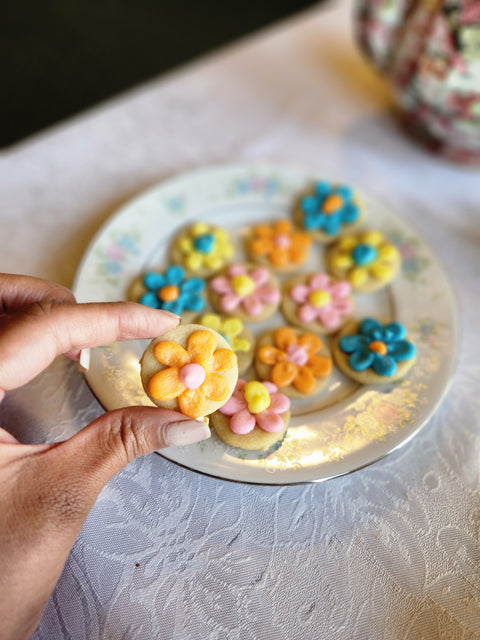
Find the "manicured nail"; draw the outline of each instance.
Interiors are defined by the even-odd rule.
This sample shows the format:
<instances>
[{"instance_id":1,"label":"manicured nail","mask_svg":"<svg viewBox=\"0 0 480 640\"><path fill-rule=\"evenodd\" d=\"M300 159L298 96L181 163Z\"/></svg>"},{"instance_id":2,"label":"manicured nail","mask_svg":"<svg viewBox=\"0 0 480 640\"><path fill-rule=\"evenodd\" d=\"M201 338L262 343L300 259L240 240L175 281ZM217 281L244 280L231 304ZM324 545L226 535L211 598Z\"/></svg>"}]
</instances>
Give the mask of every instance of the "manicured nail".
<instances>
[{"instance_id":1,"label":"manicured nail","mask_svg":"<svg viewBox=\"0 0 480 640\"><path fill-rule=\"evenodd\" d=\"M208 426L205 422L196 420L182 420L162 425L161 430L160 437L162 437L166 447L177 446L181 446L195 443L209 438L211 434Z\"/></svg>"},{"instance_id":2,"label":"manicured nail","mask_svg":"<svg viewBox=\"0 0 480 640\"><path fill-rule=\"evenodd\" d=\"M162 310L162 313L168 316L173 318L179 322L180 322L181 318L181 316L172 312L166 310Z\"/></svg>"},{"instance_id":3,"label":"manicured nail","mask_svg":"<svg viewBox=\"0 0 480 640\"><path fill-rule=\"evenodd\" d=\"M86 348L81 350L79 359L78 364L78 369L82 372L86 372L89 370L90 362L90 349Z\"/></svg>"}]
</instances>

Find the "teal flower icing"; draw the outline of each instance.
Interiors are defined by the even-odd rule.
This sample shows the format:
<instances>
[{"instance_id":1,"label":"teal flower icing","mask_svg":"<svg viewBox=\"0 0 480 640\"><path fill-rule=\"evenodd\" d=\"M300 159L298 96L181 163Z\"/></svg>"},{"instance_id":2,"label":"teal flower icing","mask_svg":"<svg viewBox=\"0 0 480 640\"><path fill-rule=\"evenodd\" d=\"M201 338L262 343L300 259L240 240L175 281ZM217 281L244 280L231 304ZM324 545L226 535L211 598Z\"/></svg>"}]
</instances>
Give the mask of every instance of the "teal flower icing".
<instances>
[{"instance_id":1,"label":"teal flower icing","mask_svg":"<svg viewBox=\"0 0 480 640\"><path fill-rule=\"evenodd\" d=\"M180 314L184 311L202 311L206 305L202 293L205 288L205 281L199 277L186 278L184 269L177 265L171 265L162 274L154 271L145 273L143 277L143 283L147 291L141 297L139 302L147 306Z\"/></svg>"},{"instance_id":2,"label":"teal flower icing","mask_svg":"<svg viewBox=\"0 0 480 640\"><path fill-rule=\"evenodd\" d=\"M341 350L350 355L348 360L351 368L356 371L361 371L371 368L378 374L384 376L390 376L395 374L397 370L397 362L408 360L416 355L416 346L406 339L406 329L404 325L398 322L383 324L372 318L366 318L358 325L358 334L342 336L339 341L339 346Z\"/></svg>"},{"instance_id":3,"label":"teal flower icing","mask_svg":"<svg viewBox=\"0 0 480 640\"><path fill-rule=\"evenodd\" d=\"M300 208L303 213L303 226L308 231L321 231L328 235L336 235L344 224L351 224L357 221L360 215L360 208L354 199L352 190L347 185L333 185L324 181L319 181L315 186L313 193L302 198L300 204Z\"/></svg>"}]
</instances>

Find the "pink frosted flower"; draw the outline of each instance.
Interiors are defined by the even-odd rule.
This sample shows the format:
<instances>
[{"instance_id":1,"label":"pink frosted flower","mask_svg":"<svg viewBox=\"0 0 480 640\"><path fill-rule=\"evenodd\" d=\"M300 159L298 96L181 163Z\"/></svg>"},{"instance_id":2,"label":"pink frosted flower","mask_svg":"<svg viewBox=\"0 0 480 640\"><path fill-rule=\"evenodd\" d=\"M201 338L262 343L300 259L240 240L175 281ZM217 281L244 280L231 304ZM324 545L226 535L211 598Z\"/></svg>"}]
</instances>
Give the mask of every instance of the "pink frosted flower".
<instances>
[{"instance_id":1,"label":"pink frosted flower","mask_svg":"<svg viewBox=\"0 0 480 640\"><path fill-rule=\"evenodd\" d=\"M290 409L290 400L286 395L279 393L277 386L270 382L261 383L257 381L247 382L243 379L239 379L232 395L225 405L219 409L220 413L230 417L230 430L237 435L244 435L250 433L257 425L266 432L275 433L280 432L286 427L281 415Z\"/></svg>"},{"instance_id":2,"label":"pink frosted flower","mask_svg":"<svg viewBox=\"0 0 480 640\"><path fill-rule=\"evenodd\" d=\"M220 305L223 311L229 313L234 311L241 305L247 314L253 317L260 315L266 305L277 305L280 300L280 291L277 287L269 283L271 279L271 275L267 268L261 266L255 267L239 264L234 264L229 267L226 275L215 277L211 282L211 289L220 296Z\"/></svg>"},{"instance_id":3,"label":"pink frosted flower","mask_svg":"<svg viewBox=\"0 0 480 640\"><path fill-rule=\"evenodd\" d=\"M332 281L328 275L321 273L316 273L311 276L306 284L297 284L292 287L290 294L292 300L299 305L297 312L299 319L304 323L319 322L328 329L334 330L342 324L342 317L350 314L353 310L353 303L351 297L351 285L345 281Z\"/></svg>"}]
</instances>

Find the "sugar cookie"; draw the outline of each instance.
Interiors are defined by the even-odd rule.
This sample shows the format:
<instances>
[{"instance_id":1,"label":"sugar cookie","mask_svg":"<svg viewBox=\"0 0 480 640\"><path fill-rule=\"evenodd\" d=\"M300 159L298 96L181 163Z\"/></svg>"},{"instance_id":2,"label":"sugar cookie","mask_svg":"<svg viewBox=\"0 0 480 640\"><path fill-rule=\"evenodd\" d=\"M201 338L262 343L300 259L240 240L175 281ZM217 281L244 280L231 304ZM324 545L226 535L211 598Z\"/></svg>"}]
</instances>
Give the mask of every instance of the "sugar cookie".
<instances>
[{"instance_id":1,"label":"sugar cookie","mask_svg":"<svg viewBox=\"0 0 480 640\"><path fill-rule=\"evenodd\" d=\"M401 263L401 258L398 250L379 230L370 230L342 237L328 249L326 259L327 269L329 273L335 277L347 280L356 292L363 293L371 293L385 286L394 279L399 270Z\"/></svg>"},{"instance_id":2,"label":"sugar cookie","mask_svg":"<svg viewBox=\"0 0 480 640\"><path fill-rule=\"evenodd\" d=\"M189 417L196 418L208 415L224 404L232 394L238 378L237 357L225 339L216 332L196 324L179 326L152 341L144 352L141 361L141 377L143 386L148 396L157 406L180 411Z\"/></svg>"},{"instance_id":3,"label":"sugar cookie","mask_svg":"<svg viewBox=\"0 0 480 640\"><path fill-rule=\"evenodd\" d=\"M360 321L351 322L342 330L333 347L333 353L335 361L340 370L351 378L362 384L383 384L393 382L404 377L415 363L417 350L414 344L408 340L405 326L398 322L389 322L384 324L373 318L366 318Z\"/></svg>"},{"instance_id":4,"label":"sugar cookie","mask_svg":"<svg viewBox=\"0 0 480 640\"><path fill-rule=\"evenodd\" d=\"M214 274L231 261L234 255L234 247L227 231L214 225L202 222L196 222L180 232L173 241L171 252L171 261L182 265L191 273L200 277L205 277Z\"/></svg>"},{"instance_id":5,"label":"sugar cookie","mask_svg":"<svg viewBox=\"0 0 480 640\"><path fill-rule=\"evenodd\" d=\"M289 272L296 271L304 264L308 257L311 244L311 238L309 234L295 229L289 220L280 220L269 224L263 224L253 227L246 239L246 252L250 259L255 262L266 265L278 272Z\"/></svg>"},{"instance_id":6,"label":"sugar cookie","mask_svg":"<svg viewBox=\"0 0 480 640\"><path fill-rule=\"evenodd\" d=\"M293 398L301 398L317 394L324 389L328 382L332 371L332 360L328 349L324 343L317 335L289 327L284 327L267 332L258 340L255 355L255 366L259 379L273 382L283 393Z\"/></svg>"},{"instance_id":7,"label":"sugar cookie","mask_svg":"<svg viewBox=\"0 0 480 640\"><path fill-rule=\"evenodd\" d=\"M210 424L222 440L231 446L237 447L248 450L267 450L284 437L288 427L290 416L290 400L285 394L279 393L277 386L269 382L249 381L239 379L232 396L223 406L210 417Z\"/></svg>"}]
</instances>

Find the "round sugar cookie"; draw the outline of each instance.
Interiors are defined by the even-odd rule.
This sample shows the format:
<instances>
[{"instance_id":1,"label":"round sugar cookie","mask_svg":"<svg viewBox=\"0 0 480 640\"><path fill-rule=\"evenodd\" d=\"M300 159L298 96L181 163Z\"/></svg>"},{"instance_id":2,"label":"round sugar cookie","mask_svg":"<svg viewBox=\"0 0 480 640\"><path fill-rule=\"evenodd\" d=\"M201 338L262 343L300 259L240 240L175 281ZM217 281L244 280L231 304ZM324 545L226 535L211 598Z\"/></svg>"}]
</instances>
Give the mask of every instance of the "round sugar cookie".
<instances>
[{"instance_id":1,"label":"round sugar cookie","mask_svg":"<svg viewBox=\"0 0 480 640\"><path fill-rule=\"evenodd\" d=\"M250 260L259 264L265 265L279 273L288 273L297 271L301 268L308 258L312 242L310 235L295 228L289 220L279 220L275 222L257 225L251 228L245 239L245 249Z\"/></svg>"},{"instance_id":2,"label":"round sugar cookie","mask_svg":"<svg viewBox=\"0 0 480 640\"><path fill-rule=\"evenodd\" d=\"M211 414L225 403L233 392L238 376L237 357L225 339L218 333L197 324L184 324L151 341L141 359L141 380L148 397L158 406L179 411L192 418L198 418Z\"/></svg>"},{"instance_id":3,"label":"round sugar cookie","mask_svg":"<svg viewBox=\"0 0 480 640\"><path fill-rule=\"evenodd\" d=\"M315 240L324 243L328 243L346 233L352 232L359 224L363 218L362 203L351 187L341 184L335 184L325 181L318 181L311 188L299 195L294 206L293 218L297 227L310 233Z\"/></svg>"},{"instance_id":4,"label":"round sugar cookie","mask_svg":"<svg viewBox=\"0 0 480 640\"><path fill-rule=\"evenodd\" d=\"M290 324L300 327L304 330L327 335L338 331L352 315L354 308L354 301L351 294L352 288L349 282L334 279L324 273L317 272L313 273L303 274L290 279L283 284L283 291L281 307L283 315Z\"/></svg>"},{"instance_id":5,"label":"round sugar cookie","mask_svg":"<svg viewBox=\"0 0 480 640\"><path fill-rule=\"evenodd\" d=\"M196 222L180 231L173 241L171 248L171 261L182 266L192 274L201 277L207 277L217 272L232 260L234 255L234 246L228 232L223 228L204 222Z\"/></svg>"},{"instance_id":6,"label":"round sugar cookie","mask_svg":"<svg viewBox=\"0 0 480 640\"><path fill-rule=\"evenodd\" d=\"M252 363L255 343L255 339L251 331L247 328L242 320L238 317L212 313L207 313L197 318L197 323L207 327L218 332L226 339L230 346L237 356L239 375L242 375L249 367Z\"/></svg>"},{"instance_id":7,"label":"round sugar cookie","mask_svg":"<svg viewBox=\"0 0 480 640\"><path fill-rule=\"evenodd\" d=\"M276 385L282 393L293 398L303 398L316 395L322 391L328 384L332 371L332 361L329 350L324 341L315 334L290 327L282 327L265 333L257 342L254 364L259 379L269 381Z\"/></svg>"},{"instance_id":8,"label":"round sugar cookie","mask_svg":"<svg viewBox=\"0 0 480 640\"><path fill-rule=\"evenodd\" d=\"M401 263L401 257L397 247L393 244L378 230L368 230L344 236L331 245L327 250L326 261L328 272L334 277L346 280L351 284L354 291L361 293L371 293L382 288L392 281L398 273Z\"/></svg>"},{"instance_id":9,"label":"round sugar cookie","mask_svg":"<svg viewBox=\"0 0 480 640\"><path fill-rule=\"evenodd\" d=\"M274 314L278 308L281 300L281 293L279 284L277 279L266 266L247 263L234 263L223 269L221 273L210 280L208 287L209 298L214 308L222 314L234 315L245 322L260 322Z\"/></svg>"},{"instance_id":10,"label":"round sugar cookie","mask_svg":"<svg viewBox=\"0 0 480 640\"><path fill-rule=\"evenodd\" d=\"M239 380L232 396L224 406L210 416L210 425L221 439L228 445L248 450L267 450L283 439L288 428L290 416L290 399L284 394L279 392L274 384L267 382Z\"/></svg>"},{"instance_id":11,"label":"round sugar cookie","mask_svg":"<svg viewBox=\"0 0 480 640\"><path fill-rule=\"evenodd\" d=\"M408 338L405 326L398 322L383 323L373 318L366 318L360 321L351 321L343 329L334 342L333 351L334 360L340 370L348 376L361 384L374 385L391 383L403 378L415 364L417 351L415 346Z\"/></svg>"},{"instance_id":12,"label":"round sugar cookie","mask_svg":"<svg viewBox=\"0 0 480 640\"><path fill-rule=\"evenodd\" d=\"M194 277L187 274L184 268L179 265L170 265L164 270L153 269L145 272L135 278L128 289L127 296L129 300L154 308L168 311L182 316L183 322L189 322L200 312L204 310L206 306L205 298L206 284L204 278Z\"/></svg>"}]
</instances>

